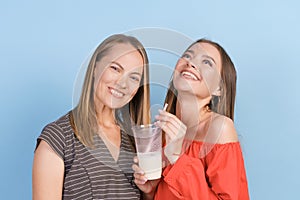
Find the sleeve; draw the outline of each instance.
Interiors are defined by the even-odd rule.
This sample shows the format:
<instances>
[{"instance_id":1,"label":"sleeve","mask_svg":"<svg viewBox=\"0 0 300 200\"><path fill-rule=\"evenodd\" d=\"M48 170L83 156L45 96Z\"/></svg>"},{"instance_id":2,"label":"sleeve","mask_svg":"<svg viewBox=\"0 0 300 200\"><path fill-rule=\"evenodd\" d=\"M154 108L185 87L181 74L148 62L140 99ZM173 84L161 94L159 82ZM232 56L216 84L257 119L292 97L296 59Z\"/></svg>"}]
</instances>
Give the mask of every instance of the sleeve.
<instances>
[{"instance_id":1,"label":"sleeve","mask_svg":"<svg viewBox=\"0 0 300 200\"><path fill-rule=\"evenodd\" d=\"M191 157L185 154L180 157L175 164L166 168L163 173L164 177L164 182L168 185L168 189L172 192L172 194L179 198L190 199L206 199L215 200L219 199L242 200L248 200L249 198L246 178L241 151L239 145L240 144L229 143L231 144L218 145L203 159ZM204 167L203 162L207 162Z\"/></svg>"},{"instance_id":2,"label":"sleeve","mask_svg":"<svg viewBox=\"0 0 300 200\"><path fill-rule=\"evenodd\" d=\"M237 141L236 143L231 143L216 145L208 155L204 158L207 165L206 175L208 184L215 195L222 199L239 200L247 200L249 199L247 182L245 169L244 166L244 162L240 145Z\"/></svg>"},{"instance_id":3,"label":"sleeve","mask_svg":"<svg viewBox=\"0 0 300 200\"><path fill-rule=\"evenodd\" d=\"M38 137L37 142L36 148L37 148L41 140L45 141L57 154L58 156L64 160L64 150L66 145L65 144L65 136L63 131L61 127L60 127L54 122L53 122L44 127L40 136Z\"/></svg>"},{"instance_id":4,"label":"sleeve","mask_svg":"<svg viewBox=\"0 0 300 200\"><path fill-rule=\"evenodd\" d=\"M164 182L168 185L168 190L175 196L179 199L209 199L213 200L218 198L210 189L207 184L206 180L204 167L201 160L198 158L194 158L184 154L182 154L175 164L166 168L163 173L164 178Z\"/></svg>"}]
</instances>

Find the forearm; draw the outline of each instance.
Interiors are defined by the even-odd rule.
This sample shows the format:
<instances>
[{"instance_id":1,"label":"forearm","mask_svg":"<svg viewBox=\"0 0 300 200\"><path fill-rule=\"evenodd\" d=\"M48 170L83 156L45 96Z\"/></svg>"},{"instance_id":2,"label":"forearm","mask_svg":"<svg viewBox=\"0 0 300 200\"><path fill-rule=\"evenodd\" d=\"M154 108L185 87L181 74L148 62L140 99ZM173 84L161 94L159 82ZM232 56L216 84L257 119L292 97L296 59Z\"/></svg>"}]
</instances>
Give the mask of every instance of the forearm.
<instances>
[{"instance_id":1,"label":"forearm","mask_svg":"<svg viewBox=\"0 0 300 200\"><path fill-rule=\"evenodd\" d=\"M154 198L155 192L153 191L150 193L143 193L142 197L143 195L143 198L141 199L146 200L153 200Z\"/></svg>"}]
</instances>

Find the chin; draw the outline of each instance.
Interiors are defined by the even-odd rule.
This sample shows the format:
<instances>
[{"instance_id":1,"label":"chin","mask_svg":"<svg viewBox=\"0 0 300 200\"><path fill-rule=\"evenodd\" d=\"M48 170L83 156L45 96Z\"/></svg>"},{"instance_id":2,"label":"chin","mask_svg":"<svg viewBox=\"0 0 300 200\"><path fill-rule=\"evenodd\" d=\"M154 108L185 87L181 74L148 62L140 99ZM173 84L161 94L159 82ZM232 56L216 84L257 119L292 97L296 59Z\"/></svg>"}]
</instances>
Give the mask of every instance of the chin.
<instances>
[{"instance_id":1,"label":"chin","mask_svg":"<svg viewBox=\"0 0 300 200\"><path fill-rule=\"evenodd\" d=\"M179 79L181 78L177 79L174 79L173 82L174 87L178 92L181 91L186 91L184 92L191 91L192 93L192 90L193 92L192 87L189 82L183 79Z\"/></svg>"},{"instance_id":2,"label":"chin","mask_svg":"<svg viewBox=\"0 0 300 200\"><path fill-rule=\"evenodd\" d=\"M130 100L126 99L121 99L123 100L117 99L119 100L112 100L110 103L110 107L113 109L117 109L122 107L126 105Z\"/></svg>"}]
</instances>

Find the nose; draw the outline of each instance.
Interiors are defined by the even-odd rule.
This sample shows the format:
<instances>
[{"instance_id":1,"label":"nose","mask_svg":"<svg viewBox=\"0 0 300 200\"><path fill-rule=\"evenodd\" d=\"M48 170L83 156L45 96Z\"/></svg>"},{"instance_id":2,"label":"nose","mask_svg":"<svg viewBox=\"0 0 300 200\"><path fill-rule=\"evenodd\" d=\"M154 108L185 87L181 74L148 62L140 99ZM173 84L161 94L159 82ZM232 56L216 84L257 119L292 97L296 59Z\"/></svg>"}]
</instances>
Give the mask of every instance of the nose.
<instances>
[{"instance_id":1,"label":"nose","mask_svg":"<svg viewBox=\"0 0 300 200\"><path fill-rule=\"evenodd\" d=\"M198 68L190 61L186 61L186 66L189 67L196 69Z\"/></svg>"},{"instance_id":2,"label":"nose","mask_svg":"<svg viewBox=\"0 0 300 200\"><path fill-rule=\"evenodd\" d=\"M121 89L125 89L127 86L127 82L126 77L127 76L123 75L118 79L117 83L118 87L123 88Z\"/></svg>"}]
</instances>

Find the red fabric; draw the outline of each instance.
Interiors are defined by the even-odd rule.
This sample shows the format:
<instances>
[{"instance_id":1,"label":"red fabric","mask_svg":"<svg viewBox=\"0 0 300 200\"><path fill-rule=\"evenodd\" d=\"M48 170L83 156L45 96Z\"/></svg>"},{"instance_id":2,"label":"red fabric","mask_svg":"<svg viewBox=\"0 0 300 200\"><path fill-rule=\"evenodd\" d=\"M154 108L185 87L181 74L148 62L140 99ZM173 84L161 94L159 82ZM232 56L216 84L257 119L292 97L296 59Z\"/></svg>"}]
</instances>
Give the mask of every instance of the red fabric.
<instances>
[{"instance_id":1,"label":"red fabric","mask_svg":"<svg viewBox=\"0 0 300 200\"><path fill-rule=\"evenodd\" d=\"M155 196L155 200L161 200L184 199L207 200L223 199L238 200L248 200L249 198L247 182L242 153L239 142L229 143L224 144L206 145L201 142L196 142L194 141L186 152L178 159L174 165L170 165L165 168L163 172L163 178L158 186L157 192Z\"/></svg>"}]
</instances>

